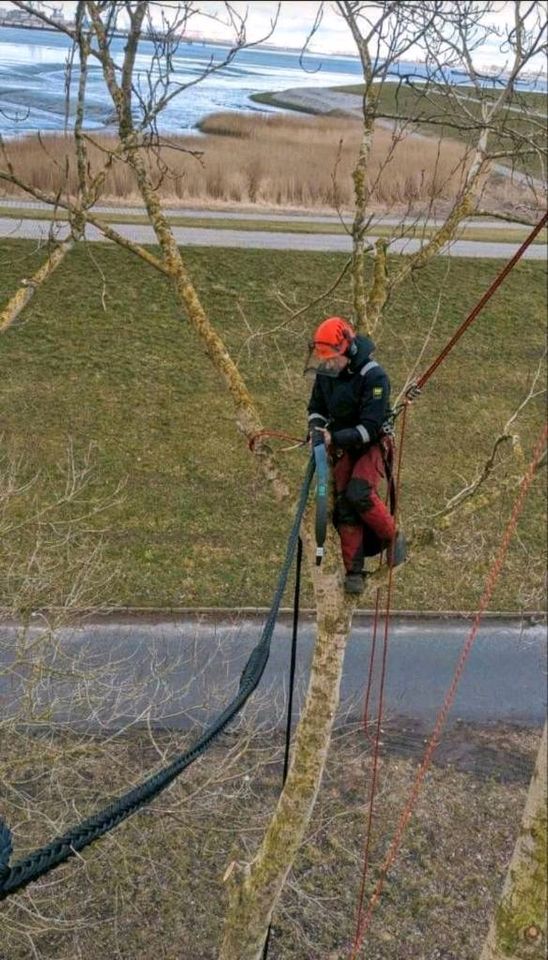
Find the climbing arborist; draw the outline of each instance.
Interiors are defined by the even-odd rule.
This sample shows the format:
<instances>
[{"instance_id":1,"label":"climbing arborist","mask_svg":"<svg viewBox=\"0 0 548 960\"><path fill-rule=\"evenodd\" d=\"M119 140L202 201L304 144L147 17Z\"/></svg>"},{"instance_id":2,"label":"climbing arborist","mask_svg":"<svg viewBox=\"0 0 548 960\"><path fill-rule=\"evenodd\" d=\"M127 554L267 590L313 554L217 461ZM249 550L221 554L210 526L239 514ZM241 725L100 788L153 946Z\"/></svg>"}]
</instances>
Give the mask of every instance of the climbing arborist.
<instances>
[{"instance_id":1,"label":"climbing arborist","mask_svg":"<svg viewBox=\"0 0 548 960\"><path fill-rule=\"evenodd\" d=\"M390 413L390 384L388 376L378 362L370 358L376 347L370 337L357 334L349 322L339 317L329 317L317 327L311 345L306 371L316 375L308 409L311 444L326 443L332 461L336 497L333 521L339 533L346 575L344 584L346 592L357 595L363 591L365 577L364 558L387 550L387 562L394 567L406 558L405 537L401 531L396 532L393 515L376 491L387 473L386 455L390 441L386 431Z\"/></svg>"}]
</instances>

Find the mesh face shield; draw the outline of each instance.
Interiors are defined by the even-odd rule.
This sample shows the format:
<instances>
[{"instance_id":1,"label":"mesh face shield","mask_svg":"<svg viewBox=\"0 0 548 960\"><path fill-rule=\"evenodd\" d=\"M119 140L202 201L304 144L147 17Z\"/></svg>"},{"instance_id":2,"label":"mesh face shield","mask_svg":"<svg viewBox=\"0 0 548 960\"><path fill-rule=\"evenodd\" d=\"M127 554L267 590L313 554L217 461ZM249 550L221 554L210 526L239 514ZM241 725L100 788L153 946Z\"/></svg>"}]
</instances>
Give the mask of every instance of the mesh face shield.
<instances>
[{"instance_id":1,"label":"mesh face shield","mask_svg":"<svg viewBox=\"0 0 548 960\"><path fill-rule=\"evenodd\" d=\"M305 375L313 377L317 375L336 377L345 369L349 362L345 352L348 348L348 342L344 342L337 346L331 343L319 341L312 341L309 345L309 351L304 371Z\"/></svg>"}]
</instances>

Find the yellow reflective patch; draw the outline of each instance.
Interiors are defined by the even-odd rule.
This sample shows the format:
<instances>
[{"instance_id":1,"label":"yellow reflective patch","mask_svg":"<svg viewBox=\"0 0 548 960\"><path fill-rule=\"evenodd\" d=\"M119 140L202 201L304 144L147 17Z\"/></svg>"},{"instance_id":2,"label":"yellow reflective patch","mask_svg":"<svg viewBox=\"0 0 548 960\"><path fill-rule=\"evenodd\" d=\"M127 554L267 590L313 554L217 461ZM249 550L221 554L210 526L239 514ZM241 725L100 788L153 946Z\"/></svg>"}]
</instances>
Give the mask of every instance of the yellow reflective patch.
<instances>
[{"instance_id":1,"label":"yellow reflective patch","mask_svg":"<svg viewBox=\"0 0 548 960\"><path fill-rule=\"evenodd\" d=\"M382 397L383 393L383 388L379 386L373 388L373 397L378 398Z\"/></svg>"}]
</instances>

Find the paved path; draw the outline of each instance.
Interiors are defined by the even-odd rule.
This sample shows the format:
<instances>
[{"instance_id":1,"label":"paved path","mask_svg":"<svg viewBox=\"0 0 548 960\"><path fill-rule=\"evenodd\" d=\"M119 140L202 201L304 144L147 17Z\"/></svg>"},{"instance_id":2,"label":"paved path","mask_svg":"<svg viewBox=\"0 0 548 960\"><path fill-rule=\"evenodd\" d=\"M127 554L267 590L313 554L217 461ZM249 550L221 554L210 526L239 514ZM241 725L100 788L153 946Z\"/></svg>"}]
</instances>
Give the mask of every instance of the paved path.
<instances>
[{"instance_id":1,"label":"paved path","mask_svg":"<svg viewBox=\"0 0 548 960\"><path fill-rule=\"evenodd\" d=\"M182 246L212 246L230 248L246 248L351 253L352 243L348 235L277 233L262 231L241 231L229 229L172 227L178 244ZM519 244L462 240L456 240L446 246L441 254L457 257L490 258L509 259L518 248ZM0 217L0 237L44 240L48 237L51 225L48 221L37 221L29 219L18 220ZM156 244L156 239L151 226L138 224L109 224L123 236L139 243ZM393 253L411 254L421 248L421 239L401 239L393 242L390 248ZM524 256L528 259L543 260L547 257L544 244L531 245ZM103 235L94 227L87 225L86 238L90 241L104 241ZM55 235L60 239L66 235L66 225L60 224ZM376 238L372 234L368 239L372 244Z\"/></svg>"},{"instance_id":2,"label":"paved path","mask_svg":"<svg viewBox=\"0 0 548 960\"><path fill-rule=\"evenodd\" d=\"M105 623L60 631L57 646L46 633L44 656L51 661L52 677L45 668L34 691L34 703L52 707L53 719L117 728L136 719L182 728L208 721L236 691L240 672L260 633L261 623L255 620L216 623L182 620L156 623ZM460 685L451 720L543 723L546 709L546 628L538 624L521 625L515 621L483 622ZM468 635L472 621L422 621L394 617L391 631L386 690L386 718L408 718L429 722L433 721L450 683L460 651ZM290 625L279 623L275 631L270 660L259 688L246 710L247 722L283 723L291 634ZM371 640L371 624L361 621L354 625L347 649L341 693L341 717L356 719L361 714ZM16 626L0 626L0 697L4 717L24 713L23 688L25 662L19 638L19 659L16 664ZM313 647L315 627L311 621L301 623L297 672L297 713L302 704ZM29 665L40 649L40 627L32 627L26 641L35 643Z\"/></svg>"},{"instance_id":3,"label":"paved path","mask_svg":"<svg viewBox=\"0 0 548 960\"><path fill-rule=\"evenodd\" d=\"M505 111L514 112L518 114L522 117L530 117L539 119L546 123L546 114L534 110L524 103L520 105L510 105L506 104L504 108ZM463 101L467 101L477 105L478 101L477 97L467 95L461 92L457 95L457 99Z\"/></svg>"},{"instance_id":4,"label":"paved path","mask_svg":"<svg viewBox=\"0 0 548 960\"><path fill-rule=\"evenodd\" d=\"M212 220L221 220L300 223L329 223L340 226L341 219L337 214L297 213L290 212L280 213L273 213L269 211L257 212L257 208L248 212L243 211L203 210L196 208L164 208L167 217ZM419 227L434 227L444 222L443 217L431 217L424 219L421 215L402 217L374 214L372 220L373 226L394 226L407 225ZM472 218L462 221L462 225L478 229L506 231L513 228L527 229L523 224L497 219ZM40 201L0 198L0 217L3 209L12 209L29 211L38 210L51 211L51 206ZM147 216L145 208L141 206L126 206L110 204L94 206L94 213L116 215ZM346 224L351 225L353 215L347 214L342 218Z\"/></svg>"}]
</instances>

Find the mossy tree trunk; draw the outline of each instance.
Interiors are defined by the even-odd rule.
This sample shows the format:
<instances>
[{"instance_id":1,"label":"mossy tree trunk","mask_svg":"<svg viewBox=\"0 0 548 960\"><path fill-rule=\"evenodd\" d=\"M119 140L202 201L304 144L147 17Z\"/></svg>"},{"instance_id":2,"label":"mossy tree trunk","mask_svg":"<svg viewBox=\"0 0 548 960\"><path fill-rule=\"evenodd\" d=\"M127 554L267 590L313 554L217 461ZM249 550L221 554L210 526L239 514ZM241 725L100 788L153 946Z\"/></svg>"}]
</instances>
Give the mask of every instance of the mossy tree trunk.
<instances>
[{"instance_id":1,"label":"mossy tree trunk","mask_svg":"<svg viewBox=\"0 0 548 960\"><path fill-rule=\"evenodd\" d=\"M544 960L546 953L547 864L547 726L545 725L523 815L520 831L508 869L500 902L493 918L480 960Z\"/></svg>"},{"instance_id":2,"label":"mossy tree trunk","mask_svg":"<svg viewBox=\"0 0 548 960\"><path fill-rule=\"evenodd\" d=\"M120 82L112 56L100 6L88 1L87 6L99 47L103 76L118 117L118 131L125 160L135 173L137 185L162 252L162 268L173 284L176 294L190 324L204 344L209 357L229 392L235 406L237 427L257 454L261 469L279 501L287 496L288 488L267 445L254 442L263 429L257 408L241 375L222 339L209 319L190 277L170 224L160 202L158 191L147 168L143 132L135 129L131 106L133 69L148 3L136 6L130 16L130 28L125 49Z\"/></svg>"},{"instance_id":3,"label":"mossy tree trunk","mask_svg":"<svg viewBox=\"0 0 548 960\"><path fill-rule=\"evenodd\" d=\"M61 264L74 245L75 239L71 237L54 246L46 260L35 273L32 277L22 282L20 287L12 296L0 312L0 333L6 332L15 322L19 316L28 305L36 292Z\"/></svg>"},{"instance_id":4,"label":"mossy tree trunk","mask_svg":"<svg viewBox=\"0 0 548 960\"><path fill-rule=\"evenodd\" d=\"M210 359L232 397L236 412L236 420L238 428L248 442L252 443L262 430L262 424L256 406L238 369L223 341L208 318L187 270L169 222L162 208L149 174L140 148L133 146L131 135L128 139L127 157L135 172L140 192L162 251L167 274L171 277L177 296L191 325L204 344ZM281 475L268 447L259 443L253 445L262 470L279 501L287 496L289 487Z\"/></svg>"},{"instance_id":5,"label":"mossy tree trunk","mask_svg":"<svg viewBox=\"0 0 548 960\"><path fill-rule=\"evenodd\" d=\"M366 228L367 226L366 213L369 200L368 171L373 136L374 116L367 103L367 97L364 97L364 126L356 164L353 173L355 204L355 213L352 228L353 251L351 268L352 288L353 322L357 330L368 332L367 307L367 296L365 278Z\"/></svg>"},{"instance_id":6,"label":"mossy tree trunk","mask_svg":"<svg viewBox=\"0 0 548 960\"><path fill-rule=\"evenodd\" d=\"M229 902L219 960L260 960L272 915L307 828L321 782L337 708L345 647L350 630L353 605L344 595L338 570L338 543L332 531L328 540L327 569L315 570L314 584L317 607L317 632L307 697L294 739L292 760L285 785L260 847L251 863L233 862L225 877L229 887ZM310 531L304 531L308 544L312 542Z\"/></svg>"}]
</instances>

